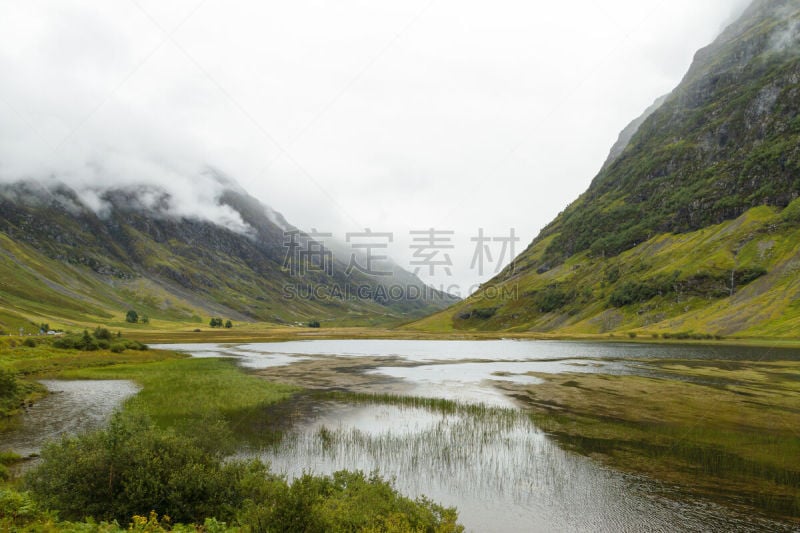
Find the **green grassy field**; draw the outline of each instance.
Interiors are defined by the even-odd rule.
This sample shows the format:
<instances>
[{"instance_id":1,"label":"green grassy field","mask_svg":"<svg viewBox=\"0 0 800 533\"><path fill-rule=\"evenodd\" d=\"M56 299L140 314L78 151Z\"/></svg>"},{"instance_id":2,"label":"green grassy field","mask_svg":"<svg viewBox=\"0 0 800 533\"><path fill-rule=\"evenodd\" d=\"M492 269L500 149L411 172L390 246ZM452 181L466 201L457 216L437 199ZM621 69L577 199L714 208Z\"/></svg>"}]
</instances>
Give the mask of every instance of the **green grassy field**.
<instances>
[{"instance_id":1,"label":"green grassy field","mask_svg":"<svg viewBox=\"0 0 800 533\"><path fill-rule=\"evenodd\" d=\"M526 333L556 334L561 336L606 335L647 337L679 334L719 336L738 339L797 339L800 335L800 282L798 276L800 231L792 221L800 209L800 200L782 210L763 206L751 209L738 218L692 232L654 235L619 255L607 257L581 252L550 268L538 267L549 244L549 239L538 240L500 275L482 286L474 295L450 308L405 326L406 329L426 332L493 331L499 334Z\"/></svg>"},{"instance_id":2,"label":"green grassy field","mask_svg":"<svg viewBox=\"0 0 800 533\"><path fill-rule=\"evenodd\" d=\"M123 453L148 453L152 455L145 465L121 463L117 468L131 468L132 483L154 483L146 473L171 478L175 472L151 461L175 461L180 452L162 450L160 443L181 447L177 442L185 442L187 458L208 449L218 458L249 444L264 446L280 436L281 421L269 409L299 391L293 387L271 383L242 371L231 359L195 359L167 350L83 351L57 349L49 342L30 347L10 339L0 340L0 370L3 376L14 376L18 385L28 385L43 377L70 379L131 379L143 389L123 404L124 418L111 423L114 428L122 427L130 442L121 443ZM300 530L337 530L350 523L358 531L416 531L422 522L425 530L455 533L461 531L455 509L443 508L426 499L410 500L399 495L392 485L375 474L339 472L331 476L304 476L290 483L269 474L267 466L215 463L215 458L192 466L206 477L191 481L198 486L181 491L182 498L206 498L206 482L222 483L219 477L230 476L226 490L235 491L242 506L231 510L212 493L210 502L238 524L234 526L210 518L190 526L173 526L169 518L153 513L133 516L127 529L118 522L62 521L31 493L22 491L21 479L6 480L8 467L21 459L11 454L0 454L0 529L35 532L66 531L94 532L139 531L155 532L176 531L240 532L261 530L262 524L296 524ZM95 468L110 477L116 468L103 464L108 442L116 442L113 431L84 436L81 444L74 440L43 451L44 462L70 456L76 446L93 446L92 451L47 470L40 485L58 501L71 502L76 485L64 492L58 477L67 468ZM153 425L125 429L126 420L151 420ZM27 400L42 392L41 388L21 389L19 398ZM84 474L70 481L84 485L81 490L95 490ZM80 520L74 508L69 515L71 520ZM7 410L5 418L13 418L14 410ZM118 454L109 455L113 465Z\"/></svg>"},{"instance_id":3,"label":"green grassy field","mask_svg":"<svg viewBox=\"0 0 800 533\"><path fill-rule=\"evenodd\" d=\"M129 379L142 386L142 391L126 402L124 409L129 412L149 416L159 427L175 429L182 433L195 434L199 431L213 431L213 421L224 421L225 427L216 429L224 433L212 437L221 439L231 437L262 442L274 438L272 426L265 423L265 407L289 398L298 389L268 382L247 374L237 367L234 361L215 359L189 359L179 358L146 363L132 363L67 370L60 373L59 377L69 379Z\"/></svg>"}]
</instances>

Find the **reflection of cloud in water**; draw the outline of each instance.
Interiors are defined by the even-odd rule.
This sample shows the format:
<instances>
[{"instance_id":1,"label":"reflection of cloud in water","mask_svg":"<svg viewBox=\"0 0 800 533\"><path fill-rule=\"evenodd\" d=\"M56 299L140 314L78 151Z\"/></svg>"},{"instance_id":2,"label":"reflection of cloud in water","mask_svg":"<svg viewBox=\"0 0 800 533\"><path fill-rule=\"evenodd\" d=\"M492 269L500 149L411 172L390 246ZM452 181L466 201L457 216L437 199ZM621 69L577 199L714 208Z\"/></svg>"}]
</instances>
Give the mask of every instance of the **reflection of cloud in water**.
<instances>
[{"instance_id":1,"label":"reflection of cloud in water","mask_svg":"<svg viewBox=\"0 0 800 533\"><path fill-rule=\"evenodd\" d=\"M387 478L395 477L399 490L412 496L424 494L446 505L455 505L469 531L611 531L782 530L781 524L743 515L704 500L676 500L664 498L662 485L607 469L590 459L566 452L535 428L522 411L490 409L485 417L464 412L456 416L412 408L381 405L348 405L325 403L295 427L295 436L286 439L278 448L263 455L277 471L296 476L307 470L325 474L341 469L379 470ZM797 353L786 350L768 354L751 348L509 340L489 341L319 340L239 345L197 345L186 351L235 356L248 368L282 367L303 359L364 358L362 376L371 376L377 389L386 385L387 377L405 385L404 394L497 406L511 406L511 400L492 384L500 381L535 383L536 378L527 373L598 372L614 374L656 375L660 369L647 361L677 359L798 358Z\"/></svg>"},{"instance_id":2,"label":"reflection of cloud in water","mask_svg":"<svg viewBox=\"0 0 800 533\"><path fill-rule=\"evenodd\" d=\"M294 477L306 471L325 475L341 469L377 470L386 478L393 479L402 493L412 496L425 495L447 506L457 506L461 520L469 531L655 531L736 530L748 525L767 526L751 518L738 516L707 502L675 502L662 496L660 486L645 479L606 469L590 459L564 451L537 429L523 412L508 409L466 410L451 414L404 406L325 403L313 416L297 425L293 433L274 449L261 454L262 458L270 462L274 471Z\"/></svg>"},{"instance_id":3,"label":"reflection of cloud in water","mask_svg":"<svg viewBox=\"0 0 800 533\"><path fill-rule=\"evenodd\" d=\"M265 351L261 351L247 348L251 346L264 346L262 345L235 345L194 343L196 344L174 344L152 345L151 347L157 349L165 349L186 352L197 358L215 358L226 357L239 359L241 366L255 369L268 368L288 365L301 360L310 359L307 356L289 353Z\"/></svg>"}]
</instances>

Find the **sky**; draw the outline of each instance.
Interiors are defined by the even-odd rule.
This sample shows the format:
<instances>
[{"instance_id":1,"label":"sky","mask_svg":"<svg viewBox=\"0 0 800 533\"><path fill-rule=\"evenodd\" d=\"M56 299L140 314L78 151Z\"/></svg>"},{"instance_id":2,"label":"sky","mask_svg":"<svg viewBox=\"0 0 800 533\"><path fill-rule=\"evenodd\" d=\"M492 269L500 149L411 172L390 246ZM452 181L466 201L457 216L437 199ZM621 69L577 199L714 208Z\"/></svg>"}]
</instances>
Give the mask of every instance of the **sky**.
<instances>
[{"instance_id":1,"label":"sky","mask_svg":"<svg viewBox=\"0 0 800 533\"><path fill-rule=\"evenodd\" d=\"M215 204L221 186L210 178L209 167L225 174L300 228L328 233L344 242L348 232L391 232L390 253L395 260L435 286L464 297L512 257L500 249L514 231L516 254L590 184L620 131L656 99L677 86L698 49L707 45L747 6L747 0L579 0L559 2L444 0L297 0L290 2L163 0L0 0L0 182L28 179L64 181L80 190L89 206L102 211L101 191L119 185L153 184L172 192L174 214L213 220L239 232L246 229L235 212ZM434 268L424 262L426 234L409 232L432 230L446 247L437 251ZM482 252L483 268L474 262L476 247Z\"/></svg>"}]
</instances>

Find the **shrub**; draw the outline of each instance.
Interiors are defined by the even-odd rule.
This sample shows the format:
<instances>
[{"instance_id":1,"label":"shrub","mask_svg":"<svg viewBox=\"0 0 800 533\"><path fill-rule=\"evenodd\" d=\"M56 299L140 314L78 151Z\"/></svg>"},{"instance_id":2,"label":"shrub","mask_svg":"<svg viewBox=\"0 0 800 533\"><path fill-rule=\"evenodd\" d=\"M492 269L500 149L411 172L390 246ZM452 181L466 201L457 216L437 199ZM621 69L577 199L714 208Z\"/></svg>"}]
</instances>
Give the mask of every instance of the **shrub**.
<instances>
[{"instance_id":1,"label":"shrub","mask_svg":"<svg viewBox=\"0 0 800 533\"><path fill-rule=\"evenodd\" d=\"M277 491L272 506L248 505L240 516L240 522L254 530L321 532L334 531L404 531L461 532L464 528L457 524L457 514L455 509L442 507L423 497L413 500L399 494L395 488L376 473L366 476L361 472L338 471L330 476L315 476L306 474L294 480L289 488Z\"/></svg>"},{"instance_id":2,"label":"shrub","mask_svg":"<svg viewBox=\"0 0 800 533\"><path fill-rule=\"evenodd\" d=\"M29 493L22 493L6 488L0 488L0 530L7 526L12 530L12 526L21 526L25 521L36 517L39 512L35 503Z\"/></svg>"},{"instance_id":3,"label":"shrub","mask_svg":"<svg viewBox=\"0 0 800 533\"><path fill-rule=\"evenodd\" d=\"M109 331L108 335L109 339L105 339L105 333L101 332L102 338L94 338L87 330L81 335L70 335L57 339L53 343L53 347L61 349L76 349L86 351L94 351L100 349L112 349L115 353L119 353L125 349L142 350L147 350L148 346L137 341L127 340L123 339L118 336L115 340L113 336Z\"/></svg>"},{"instance_id":4,"label":"shrub","mask_svg":"<svg viewBox=\"0 0 800 533\"><path fill-rule=\"evenodd\" d=\"M110 341L112 338L112 334L108 329L101 327L97 327L94 331L94 337L97 339L101 339Z\"/></svg>"},{"instance_id":5,"label":"shrub","mask_svg":"<svg viewBox=\"0 0 800 533\"><path fill-rule=\"evenodd\" d=\"M57 339L53 342L53 347L61 349L72 349L76 348L75 343L75 339L71 336L68 336Z\"/></svg>"},{"instance_id":6,"label":"shrub","mask_svg":"<svg viewBox=\"0 0 800 533\"><path fill-rule=\"evenodd\" d=\"M29 337L23 341L23 346L33 348L37 346L36 342L33 338Z\"/></svg>"},{"instance_id":7,"label":"shrub","mask_svg":"<svg viewBox=\"0 0 800 533\"><path fill-rule=\"evenodd\" d=\"M0 451L0 480L7 480L10 476L8 471L6 467L12 465L21 461L21 457L15 453L6 451ZM0 504L0 516L3 516L2 508L2 504ZM0 529L2 529L2 525L0 523Z\"/></svg>"},{"instance_id":8,"label":"shrub","mask_svg":"<svg viewBox=\"0 0 800 533\"><path fill-rule=\"evenodd\" d=\"M320 328L321 326L320 322L317 320L312 320L308 322L307 326L310 328Z\"/></svg>"},{"instance_id":9,"label":"shrub","mask_svg":"<svg viewBox=\"0 0 800 533\"><path fill-rule=\"evenodd\" d=\"M468 320L474 318L486 320L492 317L497 313L498 307L493 307L491 308L484 308L468 310L458 314L458 319Z\"/></svg>"},{"instance_id":10,"label":"shrub","mask_svg":"<svg viewBox=\"0 0 800 533\"><path fill-rule=\"evenodd\" d=\"M15 397L18 390L18 385L15 374L13 372L0 368L0 400Z\"/></svg>"},{"instance_id":11,"label":"shrub","mask_svg":"<svg viewBox=\"0 0 800 533\"><path fill-rule=\"evenodd\" d=\"M42 463L27 475L25 481L39 503L49 509L57 510L62 518L78 520L90 515L96 519L126 521L133 515L147 516L151 509L170 516L177 521L202 523L205 517L232 518L232 507L243 504L244 492L236 488L249 469L240 463L223 464L222 459L202 449L191 440L171 432L157 430L147 420L127 418L118 414L113 417L107 429L77 437L65 437L59 442L48 445L42 450Z\"/></svg>"},{"instance_id":12,"label":"shrub","mask_svg":"<svg viewBox=\"0 0 800 533\"><path fill-rule=\"evenodd\" d=\"M126 348L129 349L143 351L150 349L147 345L138 341L126 340L125 343Z\"/></svg>"},{"instance_id":13,"label":"shrub","mask_svg":"<svg viewBox=\"0 0 800 533\"><path fill-rule=\"evenodd\" d=\"M17 380L14 373L0 368L0 416L7 416L14 412L17 407L20 398L24 393L21 389L20 384ZM0 463L2 463L2 452L0 452ZM0 472L4 469L0 468Z\"/></svg>"},{"instance_id":14,"label":"shrub","mask_svg":"<svg viewBox=\"0 0 800 533\"><path fill-rule=\"evenodd\" d=\"M488 308L474 309L472 312L472 316L479 319L484 320L488 319L492 317L496 314L498 307L494 307L492 308Z\"/></svg>"},{"instance_id":15,"label":"shrub","mask_svg":"<svg viewBox=\"0 0 800 533\"><path fill-rule=\"evenodd\" d=\"M159 531L168 521L157 516L169 515L173 521L208 525L218 530L225 526L216 520L235 521L249 531L425 531L447 533L461 532L455 509L442 507L423 497L413 500L400 495L392 485L376 474L367 477L363 473L342 471L329 476L304 475L289 485L284 478L273 475L260 461L223 461L222 453L210 451L191 438L157 429L145 419L128 417L119 413L113 416L107 429L75 437L65 437L44 447L40 464L26 475L25 482L38 506L58 512L61 519L78 520L88 516L96 520L115 520L124 524L134 515L133 531Z\"/></svg>"},{"instance_id":16,"label":"shrub","mask_svg":"<svg viewBox=\"0 0 800 533\"><path fill-rule=\"evenodd\" d=\"M129 310L126 315L126 319L125 317L126 322L132 323L136 323L140 320L139 319L138 313L134 310Z\"/></svg>"},{"instance_id":17,"label":"shrub","mask_svg":"<svg viewBox=\"0 0 800 533\"><path fill-rule=\"evenodd\" d=\"M540 312L544 313L548 313L559 310L574 300L575 294L575 290L567 290L557 285L551 285L536 294L534 301Z\"/></svg>"}]
</instances>

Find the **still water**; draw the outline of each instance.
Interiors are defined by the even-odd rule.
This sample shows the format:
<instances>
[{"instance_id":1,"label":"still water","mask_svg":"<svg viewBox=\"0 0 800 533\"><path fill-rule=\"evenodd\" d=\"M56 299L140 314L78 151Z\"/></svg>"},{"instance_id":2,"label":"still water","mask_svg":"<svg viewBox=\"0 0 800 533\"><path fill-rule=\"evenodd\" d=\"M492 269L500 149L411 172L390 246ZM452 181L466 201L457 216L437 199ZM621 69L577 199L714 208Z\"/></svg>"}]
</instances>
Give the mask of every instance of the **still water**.
<instances>
[{"instance_id":1,"label":"still water","mask_svg":"<svg viewBox=\"0 0 800 533\"><path fill-rule=\"evenodd\" d=\"M14 429L0 433L0 450L11 450L24 457L38 453L44 443L58 438L63 435L73 435L100 427L108 420L114 410L127 398L135 394L139 389L134 383L124 380L41 380L48 390L49 394L27 409Z\"/></svg>"},{"instance_id":2,"label":"still water","mask_svg":"<svg viewBox=\"0 0 800 533\"><path fill-rule=\"evenodd\" d=\"M385 477L394 478L397 487L408 496L426 495L445 505L458 507L461 522L471 531L772 531L791 530L790 526L727 509L709 501L683 498L676 489L645 478L608 469L594 460L564 450L540 430L494 385L501 381L536 382L527 372L597 372L616 374L659 375L659 369L647 362L676 359L771 360L800 359L799 351L755 348L501 340L495 341L318 340L255 344L168 346L206 357L234 357L240 364L277 380L297 368L303 368L312 384L314 373L340 372L340 379L333 379L337 388L395 393L457 400L465 404L489 406L484 410L466 409L450 414L419 408L380 404L347 404L298 399L292 430L276 448L242 451L242 455L256 455L270 462L274 470L295 477L305 471L324 474L343 469L377 470Z\"/></svg>"}]
</instances>

